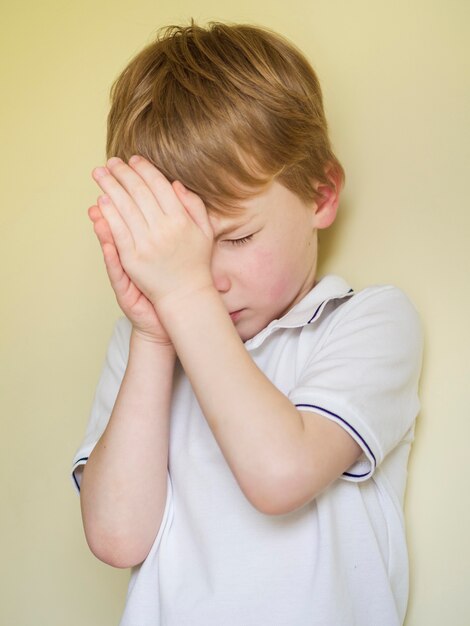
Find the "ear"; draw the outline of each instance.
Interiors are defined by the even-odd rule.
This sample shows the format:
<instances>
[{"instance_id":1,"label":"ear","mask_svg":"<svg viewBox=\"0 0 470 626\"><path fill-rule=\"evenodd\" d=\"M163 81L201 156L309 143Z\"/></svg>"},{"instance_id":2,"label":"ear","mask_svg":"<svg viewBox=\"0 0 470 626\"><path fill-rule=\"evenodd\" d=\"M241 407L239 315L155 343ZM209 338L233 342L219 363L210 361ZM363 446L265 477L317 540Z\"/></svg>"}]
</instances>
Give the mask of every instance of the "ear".
<instances>
[{"instance_id":1,"label":"ear","mask_svg":"<svg viewBox=\"0 0 470 626\"><path fill-rule=\"evenodd\" d=\"M326 173L328 179L328 183L317 183L315 188L319 195L315 202L314 226L318 229L324 229L330 226L335 220L339 203L339 198L342 186L342 174L337 168L331 167Z\"/></svg>"}]
</instances>

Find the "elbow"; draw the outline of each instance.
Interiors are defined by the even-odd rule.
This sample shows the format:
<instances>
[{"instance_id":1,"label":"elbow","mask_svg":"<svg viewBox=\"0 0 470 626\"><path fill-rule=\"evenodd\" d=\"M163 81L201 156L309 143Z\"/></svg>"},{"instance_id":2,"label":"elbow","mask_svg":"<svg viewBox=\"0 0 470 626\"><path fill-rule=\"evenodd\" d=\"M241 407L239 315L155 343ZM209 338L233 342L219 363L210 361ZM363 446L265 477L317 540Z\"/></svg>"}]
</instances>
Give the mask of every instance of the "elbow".
<instances>
[{"instance_id":1,"label":"elbow","mask_svg":"<svg viewBox=\"0 0 470 626\"><path fill-rule=\"evenodd\" d=\"M251 504L260 512L269 516L279 516L288 514L302 507L313 500L315 496L303 498L295 498L287 492L282 493L267 493L259 494L254 498L250 499Z\"/></svg>"},{"instance_id":2,"label":"elbow","mask_svg":"<svg viewBox=\"0 0 470 626\"><path fill-rule=\"evenodd\" d=\"M124 569L130 568L138 565L144 561L150 549L148 546L136 544L135 539L128 536L120 536L94 532L89 531L85 527L85 536L90 550L97 559L115 568Z\"/></svg>"},{"instance_id":3,"label":"elbow","mask_svg":"<svg viewBox=\"0 0 470 626\"><path fill-rule=\"evenodd\" d=\"M251 504L261 513L268 516L280 516L285 515L295 510L298 506L289 506L286 502L281 500L270 498L262 497L264 498L258 498L254 500L250 500Z\"/></svg>"},{"instance_id":4,"label":"elbow","mask_svg":"<svg viewBox=\"0 0 470 626\"><path fill-rule=\"evenodd\" d=\"M283 468L279 465L270 472L266 472L261 476L249 481L242 489L249 502L260 512L266 515L277 516L288 514L300 508L315 499L319 492L315 480L304 472L293 469Z\"/></svg>"}]
</instances>

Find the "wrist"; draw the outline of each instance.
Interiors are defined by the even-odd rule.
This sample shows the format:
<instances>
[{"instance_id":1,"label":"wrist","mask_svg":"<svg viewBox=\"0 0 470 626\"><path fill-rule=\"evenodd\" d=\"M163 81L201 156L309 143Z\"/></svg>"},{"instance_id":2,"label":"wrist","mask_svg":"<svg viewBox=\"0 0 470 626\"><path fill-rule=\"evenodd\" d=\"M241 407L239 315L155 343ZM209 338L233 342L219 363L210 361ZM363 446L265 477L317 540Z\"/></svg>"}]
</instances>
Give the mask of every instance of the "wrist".
<instances>
[{"instance_id":1,"label":"wrist","mask_svg":"<svg viewBox=\"0 0 470 626\"><path fill-rule=\"evenodd\" d=\"M159 318L165 324L171 325L172 320L179 318L187 319L192 316L195 307L203 306L213 299L221 303L220 295L214 285L211 278L207 281L201 280L199 284L195 281L190 285L171 291L152 302Z\"/></svg>"},{"instance_id":2,"label":"wrist","mask_svg":"<svg viewBox=\"0 0 470 626\"><path fill-rule=\"evenodd\" d=\"M210 335L223 336L224 345L233 338L240 342L239 336L232 322L218 290L213 285L193 291L178 299L166 299L160 303L160 307L157 312L168 333L181 361L183 352L191 346L197 351L196 347L205 343Z\"/></svg>"},{"instance_id":3,"label":"wrist","mask_svg":"<svg viewBox=\"0 0 470 626\"><path fill-rule=\"evenodd\" d=\"M167 337L163 338L157 336L152 333L133 326L132 328L130 341L134 345L140 345L158 349L168 353L170 355L175 355L175 350L171 340Z\"/></svg>"},{"instance_id":4,"label":"wrist","mask_svg":"<svg viewBox=\"0 0 470 626\"><path fill-rule=\"evenodd\" d=\"M189 287L173 291L160 298L154 305L158 315L162 315L162 318L170 319L175 315L191 316L194 306L198 307L201 303L205 303L209 300L213 299L220 300L220 295L211 281L197 285L194 284Z\"/></svg>"}]
</instances>

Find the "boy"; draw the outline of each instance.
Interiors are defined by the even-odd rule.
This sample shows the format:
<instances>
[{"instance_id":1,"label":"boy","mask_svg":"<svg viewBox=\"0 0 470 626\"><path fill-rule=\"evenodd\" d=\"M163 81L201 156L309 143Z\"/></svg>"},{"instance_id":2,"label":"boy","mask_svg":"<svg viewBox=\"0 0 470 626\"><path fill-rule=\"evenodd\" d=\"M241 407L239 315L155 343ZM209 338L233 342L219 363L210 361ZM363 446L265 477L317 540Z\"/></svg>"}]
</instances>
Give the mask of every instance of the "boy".
<instances>
[{"instance_id":1,"label":"boy","mask_svg":"<svg viewBox=\"0 0 470 626\"><path fill-rule=\"evenodd\" d=\"M421 353L421 336L415 311L403 294L393 287L372 287L356 294L342 278L316 279L317 231L334 222L344 173L330 147L318 81L307 61L292 45L271 32L254 27L213 24L208 29L192 26L169 28L129 64L113 87L108 129L108 163L92 173L103 194L89 211L117 300L126 317L116 325L85 438L74 460L74 479L80 490L85 535L94 555L115 567L134 567L121 626L395 626L403 623L407 598L407 559L402 506L407 461L418 407L417 390Z\"/></svg>"}]
</instances>

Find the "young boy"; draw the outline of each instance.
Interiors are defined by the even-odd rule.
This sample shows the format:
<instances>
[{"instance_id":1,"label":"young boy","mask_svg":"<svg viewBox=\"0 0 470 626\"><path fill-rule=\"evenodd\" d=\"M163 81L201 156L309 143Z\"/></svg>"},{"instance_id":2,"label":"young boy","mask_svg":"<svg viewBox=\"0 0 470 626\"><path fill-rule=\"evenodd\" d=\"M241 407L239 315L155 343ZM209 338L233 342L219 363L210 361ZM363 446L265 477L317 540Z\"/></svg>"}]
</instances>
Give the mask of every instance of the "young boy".
<instances>
[{"instance_id":1,"label":"young boy","mask_svg":"<svg viewBox=\"0 0 470 626\"><path fill-rule=\"evenodd\" d=\"M92 173L103 193L89 212L104 255L110 282L125 317L116 324L85 438L74 460L74 480L80 492L84 530L91 550L100 559L116 567L134 567L121 626L395 626L403 623L408 592L407 557L402 507L407 461L418 407L417 388L421 355L421 335L415 310L403 294L391 286L372 287L356 293L339 277L316 278L317 232L334 222L344 173L329 144L319 84L311 66L293 46L271 32L256 27L215 24L207 27L171 27L132 60L113 87L108 129L108 163Z\"/></svg>"}]
</instances>

